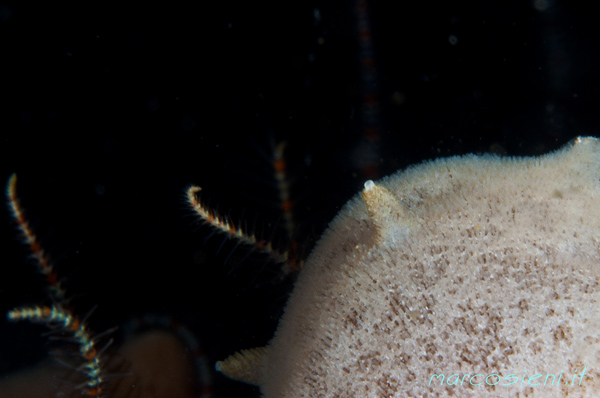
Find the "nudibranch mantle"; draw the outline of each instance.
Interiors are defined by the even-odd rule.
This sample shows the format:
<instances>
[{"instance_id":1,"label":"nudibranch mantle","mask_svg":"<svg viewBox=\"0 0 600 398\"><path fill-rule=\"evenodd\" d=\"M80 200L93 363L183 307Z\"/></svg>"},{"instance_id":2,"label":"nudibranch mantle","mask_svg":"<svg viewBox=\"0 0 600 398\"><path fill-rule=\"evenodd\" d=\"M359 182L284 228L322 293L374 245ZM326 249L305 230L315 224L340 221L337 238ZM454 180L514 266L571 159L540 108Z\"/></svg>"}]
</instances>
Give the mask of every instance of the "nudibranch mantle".
<instances>
[{"instance_id":1,"label":"nudibranch mantle","mask_svg":"<svg viewBox=\"0 0 600 398\"><path fill-rule=\"evenodd\" d=\"M434 160L404 170L377 182L367 182L362 193L349 201L332 222L301 271L273 340L265 347L241 351L216 365L226 375L258 385L265 398L320 397L515 397L597 397L600 392L600 320L598 304L600 290L600 141L594 138L578 138L560 150L543 156L522 158L471 155ZM549 373L561 379L550 385Z\"/></svg>"}]
</instances>

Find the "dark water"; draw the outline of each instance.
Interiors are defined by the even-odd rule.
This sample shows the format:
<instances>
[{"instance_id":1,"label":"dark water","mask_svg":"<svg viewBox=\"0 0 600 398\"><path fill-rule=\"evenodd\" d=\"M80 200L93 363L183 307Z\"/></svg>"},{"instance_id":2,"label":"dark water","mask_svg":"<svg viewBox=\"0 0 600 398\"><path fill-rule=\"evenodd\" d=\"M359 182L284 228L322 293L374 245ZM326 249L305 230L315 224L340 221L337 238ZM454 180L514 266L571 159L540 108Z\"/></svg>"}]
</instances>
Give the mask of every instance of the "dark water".
<instances>
[{"instance_id":1,"label":"dark water","mask_svg":"<svg viewBox=\"0 0 600 398\"><path fill-rule=\"evenodd\" d=\"M600 115L598 5L567 1L534 2L512 1L476 6L371 2L369 6L379 112L377 141L366 140L361 102L367 89L361 79L357 25L352 2L233 2L197 5L181 2L135 8L105 2L90 6L65 2L0 4L2 103L1 181L16 171L19 176L19 195L42 242L56 262L77 312L83 314L98 305L89 322L99 332L143 313L165 313L184 322L204 344L211 363L239 349L265 344L271 338L291 284L278 282L278 267L230 243L200 227L187 207L183 191L191 183L203 186L209 204L275 241L284 241L270 161L272 141L288 140L288 160L299 240L307 252L341 205L359 190L367 177L364 157L378 159L376 173L382 176L421 160L470 152L532 155L554 150L577 135L597 135ZM0 279L0 310L45 302L44 286L18 240L7 211L1 211L3 273ZM45 356L48 347L41 328L0 323L0 371L4 373L28 366ZM217 396L258 396L257 391L215 375Z\"/></svg>"}]
</instances>

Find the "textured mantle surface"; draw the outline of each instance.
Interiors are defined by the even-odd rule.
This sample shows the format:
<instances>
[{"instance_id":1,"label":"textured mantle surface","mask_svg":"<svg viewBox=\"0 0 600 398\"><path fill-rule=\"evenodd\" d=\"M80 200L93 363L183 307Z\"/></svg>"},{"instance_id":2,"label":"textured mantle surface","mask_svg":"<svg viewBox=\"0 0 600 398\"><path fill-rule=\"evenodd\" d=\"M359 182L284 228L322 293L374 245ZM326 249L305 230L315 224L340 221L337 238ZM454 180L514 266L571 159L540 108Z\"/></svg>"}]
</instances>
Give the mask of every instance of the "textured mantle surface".
<instances>
[{"instance_id":1,"label":"textured mantle surface","mask_svg":"<svg viewBox=\"0 0 600 398\"><path fill-rule=\"evenodd\" d=\"M245 351L219 364L222 372L259 385L266 398L309 397L597 397L600 392L600 318L598 314L600 255L600 142L593 138L580 138L555 153L533 158L504 158L493 156L467 156L442 159L412 167L375 183L368 182L362 194L351 200L332 222L302 271L274 338L266 348Z\"/></svg>"}]
</instances>

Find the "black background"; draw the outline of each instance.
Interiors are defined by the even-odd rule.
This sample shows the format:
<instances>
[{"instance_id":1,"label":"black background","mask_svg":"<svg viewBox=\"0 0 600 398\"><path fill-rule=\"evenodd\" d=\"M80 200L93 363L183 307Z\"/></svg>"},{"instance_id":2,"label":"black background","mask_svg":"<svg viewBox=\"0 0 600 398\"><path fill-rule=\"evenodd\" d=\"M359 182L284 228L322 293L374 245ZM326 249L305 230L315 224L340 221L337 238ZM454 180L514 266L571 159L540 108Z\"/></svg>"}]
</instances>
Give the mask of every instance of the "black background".
<instances>
[{"instance_id":1,"label":"black background","mask_svg":"<svg viewBox=\"0 0 600 398\"><path fill-rule=\"evenodd\" d=\"M307 252L336 212L364 183L361 154L367 152L379 159L379 176L423 160L472 152L531 156L555 149L578 135L598 135L600 100L598 85L600 24L600 6L585 1L564 1L444 2L369 2L380 108L378 144L369 144L363 136L360 59L356 18L353 1L176 2L137 5L106 2L0 2L0 182L17 172L19 195L45 248L50 252L78 311L83 314L98 305L89 323L98 332L145 313L164 313L183 321L202 341L211 363L239 349L265 344L271 338L292 282L280 282L278 267L222 238L201 227L185 203L184 190L191 184L200 184L210 205L276 242L283 241L271 162L273 142L288 141L287 157L298 228L297 237ZM43 285L19 240L7 210L0 211L2 262L0 285L0 310L44 302ZM30 365L46 354L45 340L34 327L0 322L0 372L6 372ZM216 397L258 396L257 390L215 375Z\"/></svg>"}]
</instances>

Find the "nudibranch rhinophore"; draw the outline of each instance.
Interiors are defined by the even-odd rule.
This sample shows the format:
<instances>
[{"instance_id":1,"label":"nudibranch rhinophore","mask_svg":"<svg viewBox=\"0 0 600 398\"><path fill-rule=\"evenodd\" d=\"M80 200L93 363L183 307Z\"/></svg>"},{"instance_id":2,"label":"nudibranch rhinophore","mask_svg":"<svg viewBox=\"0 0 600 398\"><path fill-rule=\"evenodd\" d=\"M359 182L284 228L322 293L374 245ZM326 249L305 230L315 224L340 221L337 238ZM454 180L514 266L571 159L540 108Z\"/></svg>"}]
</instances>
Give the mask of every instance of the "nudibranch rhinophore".
<instances>
[{"instance_id":1,"label":"nudibranch rhinophore","mask_svg":"<svg viewBox=\"0 0 600 398\"><path fill-rule=\"evenodd\" d=\"M332 222L300 273L273 340L265 347L242 351L217 364L217 368L230 377L258 385L265 398L326 397L599 397L600 389L600 140L580 137L557 152L538 157L461 156L435 160L408 169L376 182L367 182L362 194L349 201Z\"/></svg>"}]
</instances>

